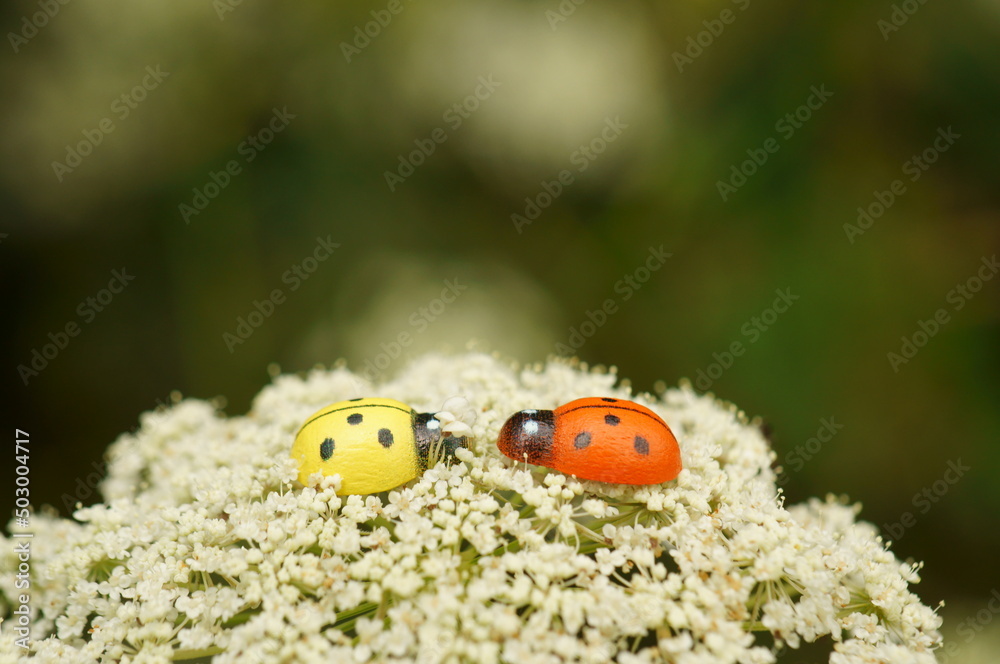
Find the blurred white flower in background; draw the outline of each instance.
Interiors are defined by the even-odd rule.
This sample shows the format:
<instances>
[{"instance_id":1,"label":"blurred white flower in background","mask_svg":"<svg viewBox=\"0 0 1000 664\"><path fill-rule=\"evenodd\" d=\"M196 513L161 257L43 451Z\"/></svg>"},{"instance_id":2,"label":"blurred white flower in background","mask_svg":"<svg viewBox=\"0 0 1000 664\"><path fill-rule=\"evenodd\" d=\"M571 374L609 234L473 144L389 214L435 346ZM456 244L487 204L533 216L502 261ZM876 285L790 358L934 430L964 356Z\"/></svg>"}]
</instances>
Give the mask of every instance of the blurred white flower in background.
<instances>
[{"instance_id":1,"label":"blurred white flower in background","mask_svg":"<svg viewBox=\"0 0 1000 664\"><path fill-rule=\"evenodd\" d=\"M668 109L657 47L635 6L586 4L565 15L565 21L552 20L557 4L487 2L470 4L454 1L438 4L435 12L414 11L398 26L407 38L393 41L395 88L413 113L422 115L428 125L441 125L442 114L472 93L481 77L491 77L500 85L474 108L447 140L491 181L516 193L526 185L537 185L541 178L551 179L562 169L578 170L569 160L573 152L600 136L607 120L618 118L628 126L610 148L588 162L588 167L579 177L593 181L595 176L607 178L626 164L661 152L660 135Z\"/></svg>"},{"instance_id":2,"label":"blurred white flower in background","mask_svg":"<svg viewBox=\"0 0 1000 664\"><path fill-rule=\"evenodd\" d=\"M510 357L543 357L552 351L552 339L556 337L556 319L559 308L553 298L534 281L501 263L486 261L474 263L458 260L429 264L420 256L376 247L357 269L341 278L337 296L330 304L330 311L304 333L304 341L298 351L303 364L308 365L310 358L344 356L359 373L381 380L398 373L410 359L424 352L446 349L462 350L471 338L487 336L480 344L480 349L494 350ZM343 335L332 335L330 329L344 329Z\"/></svg>"},{"instance_id":3,"label":"blurred white flower in background","mask_svg":"<svg viewBox=\"0 0 1000 664\"><path fill-rule=\"evenodd\" d=\"M828 498L784 509L771 466L774 456L757 427L735 408L681 386L655 398L615 386L616 376L563 362L520 369L485 354L423 356L390 383L374 385L342 368L279 377L259 394L248 416L224 418L207 401L185 400L165 412L145 415L139 432L122 436L109 450L109 475L101 487L104 503L77 510L73 521L39 514L33 547L33 662L113 660L155 662L213 656L212 662L437 661L771 663L777 650L821 638L832 644L831 664L870 662L934 664L940 618L909 591L919 565L898 562L871 525L855 521L857 509ZM475 437L457 465L433 467L409 484L381 495L337 497L337 476L315 489L299 487L288 449L301 421L324 404L355 396L359 384L372 396L390 396L422 410L450 407ZM590 394L636 399L657 411L671 425L680 443L685 468L676 480L662 485L633 487L584 481L506 460L493 443L508 415L525 407L548 408ZM10 630L3 630L0 661L15 661L17 653ZM2 611L11 605L14 575L0 576ZM4 571L17 564L10 539L0 549Z\"/></svg>"},{"instance_id":4,"label":"blurred white flower in background","mask_svg":"<svg viewBox=\"0 0 1000 664\"><path fill-rule=\"evenodd\" d=\"M267 91L244 87L218 104L218 81L239 81L241 65L232 54L249 52L255 39L243 25L224 25L205 3L182 0L168 5L111 0L100 4L74 3L61 8L17 54L2 74L17 85L18 95L9 95L1 103L8 117L0 128L0 142L7 156L0 175L38 220L72 224L109 200L126 199L171 177L177 170L197 166L200 172L206 154L223 146L236 145L255 120L258 106L266 101ZM163 72L156 81L147 77L147 67ZM53 161L71 167L69 172L53 167ZM145 90L131 94L146 79ZM70 151L79 154L79 161L69 155Z\"/></svg>"},{"instance_id":5,"label":"blurred white flower in background","mask_svg":"<svg viewBox=\"0 0 1000 664\"><path fill-rule=\"evenodd\" d=\"M167 5L113 1L96 5L68 6L52 18L0 73L18 93L0 103L8 119L0 129L0 143L8 156L0 176L29 212L56 225L73 224L104 205L166 186L188 191L188 179L198 184L237 155L237 144L261 128L275 105L296 115L295 136L330 163L359 161L356 153L345 151L345 141L359 141L349 149L371 152L379 142L388 152L408 152L427 129L442 127L450 133L448 149L479 171L483 180L516 193L569 167L570 153L599 136L607 120L619 119L630 127L578 177L602 188L622 178L622 166L657 158L666 109L662 63L666 62L639 9L585 4L554 26L545 6L519 3L407 3L349 63L342 51L373 18L369 11L314 5L289 9L222 2L233 9L220 16L214 6L185 0ZM502 85L455 129L442 119L445 113L475 90L479 77L492 77ZM143 81L147 67L159 68L168 75L137 101L119 101ZM71 151L82 155L69 172L53 167L76 160Z\"/></svg>"}]
</instances>

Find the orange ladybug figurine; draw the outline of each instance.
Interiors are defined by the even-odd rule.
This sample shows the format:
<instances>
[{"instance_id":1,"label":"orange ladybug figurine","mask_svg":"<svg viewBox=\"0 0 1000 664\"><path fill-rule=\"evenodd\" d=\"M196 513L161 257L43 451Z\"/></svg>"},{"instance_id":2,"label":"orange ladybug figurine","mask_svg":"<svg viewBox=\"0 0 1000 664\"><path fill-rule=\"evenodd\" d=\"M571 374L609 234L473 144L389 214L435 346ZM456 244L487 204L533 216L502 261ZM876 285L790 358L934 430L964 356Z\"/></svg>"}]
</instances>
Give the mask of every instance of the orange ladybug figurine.
<instances>
[{"instance_id":1,"label":"orange ladybug figurine","mask_svg":"<svg viewBox=\"0 0 1000 664\"><path fill-rule=\"evenodd\" d=\"M499 450L510 458L548 467L583 479L634 485L657 484L676 478L682 467L678 443L668 425L650 409L631 401L613 398L592 397L577 399L552 410L523 410L510 417L502 427L497 442Z\"/></svg>"}]
</instances>

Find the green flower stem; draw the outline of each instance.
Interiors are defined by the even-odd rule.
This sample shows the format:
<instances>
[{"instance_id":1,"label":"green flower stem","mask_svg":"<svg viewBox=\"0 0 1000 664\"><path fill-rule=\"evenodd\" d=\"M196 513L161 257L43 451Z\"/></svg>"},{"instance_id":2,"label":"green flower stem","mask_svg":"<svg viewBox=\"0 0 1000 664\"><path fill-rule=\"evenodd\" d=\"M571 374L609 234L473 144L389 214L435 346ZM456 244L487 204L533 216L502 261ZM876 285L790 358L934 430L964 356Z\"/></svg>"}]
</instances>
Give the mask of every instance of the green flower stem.
<instances>
[{"instance_id":1,"label":"green flower stem","mask_svg":"<svg viewBox=\"0 0 1000 664\"><path fill-rule=\"evenodd\" d=\"M201 662L210 662L213 656L224 652L223 648L216 646L212 646L202 649L189 649L185 650L181 649L174 650L170 660L176 662L184 662L187 664L201 664Z\"/></svg>"},{"instance_id":2,"label":"green flower stem","mask_svg":"<svg viewBox=\"0 0 1000 664\"><path fill-rule=\"evenodd\" d=\"M378 609L380 605L372 602L366 602L354 608L338 613L335 622L334 627L346 633L354 629L355 624L358 619L373 613Z\"/></svg>"}]
</instances>

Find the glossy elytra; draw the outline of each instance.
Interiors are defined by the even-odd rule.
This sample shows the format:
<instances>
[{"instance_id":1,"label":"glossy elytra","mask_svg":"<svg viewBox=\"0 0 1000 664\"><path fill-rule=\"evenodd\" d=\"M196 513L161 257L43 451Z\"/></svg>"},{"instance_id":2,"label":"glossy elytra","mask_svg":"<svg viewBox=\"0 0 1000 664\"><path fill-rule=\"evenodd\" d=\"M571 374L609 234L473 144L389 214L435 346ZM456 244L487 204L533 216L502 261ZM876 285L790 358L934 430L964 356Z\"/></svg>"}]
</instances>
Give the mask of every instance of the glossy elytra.
<instances>
[{"instance_id":1,"label":"glossy elytra","mask_svg":"<svg viewBox=\"0 0 1000 664\"><path fill-rule=\"evenodd\" d=\"M468 445L465 437L442 436L441 422L431 413L416 413L410 406L391 399L377 398L362 398L333 403L310 416L298 431L290 455L299 462L299 481L307 485L309 476L316 472L326 475L340 474L342 481L339 495L376 493L394 488L415 478L438 459L453 461L455 449Z\"/></svg>"},{"instance_id":2,"label":"glossy elytra","mask_svg":"<svg viewBox=\"0 0 1000 664\"><path fill-rule=\"evenodd\" d=\"M682 467L678 443L668 425L650 409L631 401L605 397L594 397L574 400L553 410L523 410L510 417L503 426L497 441L499 450L513 459L547 467L585 479L614 483L640 485L662 483L676 478Z\"/></svg>"}]
</instances>

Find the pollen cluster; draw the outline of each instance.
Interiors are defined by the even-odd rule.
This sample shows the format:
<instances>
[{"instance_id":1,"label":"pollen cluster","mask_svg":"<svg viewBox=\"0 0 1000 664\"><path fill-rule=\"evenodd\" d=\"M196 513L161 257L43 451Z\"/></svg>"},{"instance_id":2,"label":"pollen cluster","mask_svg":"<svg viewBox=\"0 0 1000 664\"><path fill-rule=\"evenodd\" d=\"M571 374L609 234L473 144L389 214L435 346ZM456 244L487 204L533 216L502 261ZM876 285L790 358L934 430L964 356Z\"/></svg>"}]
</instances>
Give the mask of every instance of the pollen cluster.
<instances>
[{"instance_id":1,"label":"pollen cluster","mask_svg":"<svg viewBox=\"0 0 1000 664\"><path fill-rule=\"evenodd\" d=\"M0 662L164 662L197 659L214 662L589 662L705 664L770 664L783 651L817 640L828 645L830 664L879 663L934 664L941 619L910 590L919 566L898 561L871 524L856 521L858 507L827 497L787 508L775 484L774 455L759 430L736 408L682 386L657 396L631 394L613 374L562 361L522 369L485 354L422 357L391 382L373 385L342 367L279 377L260 392L247 416L225 417L207 401L187 399L162 412L144 414L139 431L123 435L110 447L101 503L76 510L71 520L40 513L33 520L31 645L27 653L14 645L10 629L0 631ZM382 494L338 496L339 476L320 478L315 488L302 487L288 450L304 419L327 404L360 396L397 398L421 412L449 411L442 421L470 436L469 450L457 450L458 463L434 465L410 483ZM527 408L552 408L582 396L632 399L662 416L678 439L684 468L675 480L658 485L629 486L586 481L508 459L495 448L496 435L509 415ZM11 573L0 576L0 615L10 616L16 594ZM0 565L6 571L17 567L10 538L0 545Z\"/></svg>"}]
</instances>

